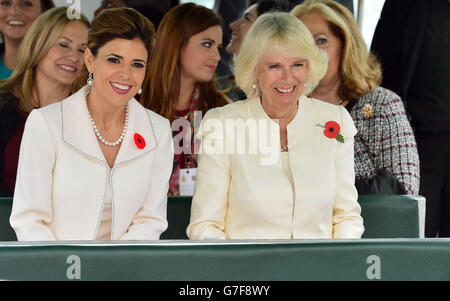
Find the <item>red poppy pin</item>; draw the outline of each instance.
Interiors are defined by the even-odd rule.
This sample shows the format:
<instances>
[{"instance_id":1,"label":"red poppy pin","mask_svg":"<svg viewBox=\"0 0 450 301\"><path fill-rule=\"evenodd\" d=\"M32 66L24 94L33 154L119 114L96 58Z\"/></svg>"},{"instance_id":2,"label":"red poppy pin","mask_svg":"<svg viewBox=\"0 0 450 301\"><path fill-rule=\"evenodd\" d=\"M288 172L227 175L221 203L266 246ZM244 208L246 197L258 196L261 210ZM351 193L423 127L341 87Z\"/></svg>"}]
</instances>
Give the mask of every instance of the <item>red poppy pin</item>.
<instances>
[{"instance_id":1,"label":"red poppy pin","mask_svg":"<svg viewBox=\"0 0 450 301\"><path fill-rule=\"evenodd\" d=\"M325 136L331 139L336 139L338 142L343 143L344 143L344 138L340 132L340 127L338 123L334 121L329 121L325 123L325 126L319 125L321 124L317 124L315 125L324 128L325 128L324 133Z\"/></svg>"},{"instance_id":2,"label":"red poppy pin","mask_svg":"<svg viewBox=\"0 0 450 301\"><path fill-rule=\"evenodd\" d=\"M137 133L134 134L134 139L136 146L140 149L144 149L146 145L145 139L139 134Z\"/></svg>"}]
</instances>

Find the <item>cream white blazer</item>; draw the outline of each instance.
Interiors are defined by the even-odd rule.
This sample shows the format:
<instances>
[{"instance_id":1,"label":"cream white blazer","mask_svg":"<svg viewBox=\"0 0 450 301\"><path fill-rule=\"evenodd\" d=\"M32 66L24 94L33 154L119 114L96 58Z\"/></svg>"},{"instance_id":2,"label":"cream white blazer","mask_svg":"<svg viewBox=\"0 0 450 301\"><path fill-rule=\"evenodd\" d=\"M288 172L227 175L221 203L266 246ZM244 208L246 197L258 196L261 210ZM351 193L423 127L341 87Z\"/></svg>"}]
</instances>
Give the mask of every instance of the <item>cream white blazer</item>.
<instances>
[{"instance_id":1,"label":"cream white blazer","mask_svg":"<svg viewBox=\"0 0 450 301\"><path fill-rule=\"evenodd\" d=\"M109 168L91 125L84 94L85 88L62 101L31 112L27 120L21 144L17 176L10 222L19 240L23 241L50 240L94 240L100 223L103 206L105 202L107 181L112 183L112 240L157 240L167 227L166 213L168 184L173 162L173 145L170 124L168 120L143 107L133 98L129 101L129 117L128 128L117 155L113 168ZM145 139L146 147L140 150L133 139L136 132Z\"/></svg>"},{"instance_id":2,"label":"cream white blazer","mask_svg":"<svg viewBox=\"0 0 450 301\"><path fill-rule=\"evenodd\" d=\"M235 132L234 141L230 141L231 129L224 126L221 131L216 129L230 121L241 120L243 125L249 127L253 119L258 124L268 124L267 129L260 127L258 132L247 131L243 139L248 146L259 139L258 144L265 142L260 133L273 131L271 147L274 153L280 155L280 136L278 124L269 118L261 106L259 99L253 99L235 102L226 106L209 110L202 122L202 127L198 136L202 139L202 152L199 156L199 163L191 212L190 224L187 229L187 234L190 239L225 238L234 239L273 239L360 238L364 230L360 207L357 201L357 191L354 185L353 137L357 132L349 113L341 106L332 105L322 101L302 96L299 102L297 114L287 127L289 164L293 181L293 185L279 163L267 163L268 155L260 145L256 153L250 154L250 146L246 153L226 152L219 154L204 150L207 143L210 149L223 149L228 144L239 141ZM340 126L345 143L325 137L322 126L328 121L336 121Z\"/></svg>"}]
</instances>

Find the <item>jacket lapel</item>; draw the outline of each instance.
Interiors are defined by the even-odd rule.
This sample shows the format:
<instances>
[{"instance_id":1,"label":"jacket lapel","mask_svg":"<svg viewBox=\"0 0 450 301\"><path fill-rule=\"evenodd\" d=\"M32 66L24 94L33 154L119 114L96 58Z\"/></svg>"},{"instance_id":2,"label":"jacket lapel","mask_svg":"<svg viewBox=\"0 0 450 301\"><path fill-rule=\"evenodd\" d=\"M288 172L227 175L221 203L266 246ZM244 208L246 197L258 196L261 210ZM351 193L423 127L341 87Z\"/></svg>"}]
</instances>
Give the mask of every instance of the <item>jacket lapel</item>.
<instances>
[{"instance_id":1,"label":"jacket lapel","mask_svg":"<svg viewBox=\"0 0 450 301\"><path fill-rule=\"evenodd\" d=\"M61 102L62 118L62 139L64 143L73 149L89 157L106 164L106 161L99 145L92 127L85 98L85 86L77 92Z\"/></svg>"},{"instance_id":2,"label":"jacket lapel","mask_svg":"<svg viewBox=\"0 0 450 301\"><path fill-rule=\"evenodd\" d=\"M77 151L106 165L106 161L93 129L91 123L85 98L85 92L86 86L74 94L61 102L62 112L62 138L65 144ZM133 97L129 102L129 110L128 127L118 153L116 157L114 165L123 164L129 161L144 155L153 150L157 145L156 136L154 133L151 119L146 109L139 104ZM140 134L145 141L145 147L139 148L135 142L134 133Z\"/></svg>"},{"instance_id":3,"label":"jacket lapel","mask_svg":"<svg viewBox=\"0 0 450 301\"><path fill-rule=\"evenodd\" d=\"M157 147L157 143L156 136L154 132L154 129L150 115L146 109L136 101L133 97L129 102L129 117L128 128L121 145L115 161L115 166L122 164L142 156L150 152ZM143 144L135 141L135 134L139 134L144 139L145 145L142 149L138 147L138 145L143 146Z\"/></svg>"},{"instance_id":4,"label":"jacket lapel","mask_svg":"<svg viewBox=\"0 0 450 301\"><path fill-rule=\"evenodd\" d=\"M288 133L288 144L290 149L297 149L302 148L303 145L307 144L314 132L313 129L314 124L318 122L315 117L317 116L312 116L311 111L308 107L311 105L309 100L306 96L302 95L299 100L298 109L297 113L293 120L289 123L287 127Z\"/></svg>"}]
</instances>

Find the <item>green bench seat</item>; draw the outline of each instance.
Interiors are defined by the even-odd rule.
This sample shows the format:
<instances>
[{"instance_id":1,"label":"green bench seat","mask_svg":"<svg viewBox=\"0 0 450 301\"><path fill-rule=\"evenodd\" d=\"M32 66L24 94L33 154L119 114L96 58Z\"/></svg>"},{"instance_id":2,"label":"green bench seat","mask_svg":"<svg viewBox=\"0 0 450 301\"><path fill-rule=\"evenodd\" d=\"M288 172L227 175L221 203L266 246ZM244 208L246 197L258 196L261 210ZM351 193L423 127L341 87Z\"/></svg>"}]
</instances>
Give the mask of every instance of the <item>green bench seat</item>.
<instances>
[{"instance_id":1,"label":"green bench seat","mask_svg":"<svg viewBox=\"0 0 450 301\"><path fill-rule=\"evenodd\" d=\"M360 280L373 281L450 280L450 239L440 238L427 239L367 239L345 240L295 240L273 241L268 240L252 241L233 240L223 241L195 241L109 242L0 242L0 280L80 280L193 281L292 281L327 280L331 281Z\"/></svg>"},{"instance_id":2,"label":"green bench seat","mask_svg":"<svg viewBox=\"0 0 450 301\"><path fill-rule=\"evenodd\" d=\"M397 195L360 195L358 201L360 203L362 210L361 214L364 220L365 231L362 238L419 238L421 226L419 220L419 201L417 197ZM167 210L168 228L161 236L161 239L187 239L186 232L186 228L189 223L191 203L192 197L169 197ZM9 223L9 219L12 203L12 198L0 198L0 241L13 241L17 240L16 236Z\"/></svg>"}]
</instances>

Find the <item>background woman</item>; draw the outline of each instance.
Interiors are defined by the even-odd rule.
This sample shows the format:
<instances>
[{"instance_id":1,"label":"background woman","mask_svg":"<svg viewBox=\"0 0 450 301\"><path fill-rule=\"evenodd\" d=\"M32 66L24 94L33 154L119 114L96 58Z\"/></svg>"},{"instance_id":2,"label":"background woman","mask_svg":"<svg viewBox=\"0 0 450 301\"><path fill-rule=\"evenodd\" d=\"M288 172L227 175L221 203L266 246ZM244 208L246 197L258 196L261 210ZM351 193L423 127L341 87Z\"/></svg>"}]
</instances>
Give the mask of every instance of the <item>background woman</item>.
<instances>
[{"instance_id":1,"label":"background woman","mask_svg":"<svg viewBox=\"0 0 450 301\"><path fill-rule=\"evenodd\" d=\"M355 138L355 161L356 185L360 194L382 193L387 194L418 194L419 188L419 161L414 134L407 118L401 98L393 92L378 86L381 80L381 71L380 66L375 57L368 52L358 27L350 11L335 1L323 1L319 4L312 1L307 1L293 9L292 13L300 19L310 30L318 47L325 50L329 57L327 73L310 96L336 105L343 105L350 112L358 132Z\"/></svg>"},{"instance_id":2,"label":"background woman","mask_svg":"<svg viewBox=\"0 0 450 301\"><path fill-rule=\"evenodd\" d=\"M194 130L194 112L198 111L203 113L212 108L224 105L228 103L226 96L217 90L215 86L214 73L220 58L218 49L222 42L222 20L213 10L193 3L186 3L173 8L164 17L157 32L155 48L150 60L150 75L144 84L145 90L141 96L141 103L146 107L167 118L172 122L177 119L188 120L191 125L181 122L172 123L173 136L182 135L183 139L175 144L176 152L170 184L169 195L180 195L180 179L185 180L184 173L194 174L197 166L194 144L194 139L191 139L191 130ZM183 182L183 190L192 191L193 187L189 177L187 183Z\"/></svg>"},{"instance_id":3,"label":"background woman","mask_svg":"<svg viewBox=\"0 0 450 301\"><path fill-rule=\"evenodd\" d=\"M50 10L40 16L31 27L24 39L18 54L17 64L13 74L9 79L0 81L0 174L1 183L0 195L7 196L12 196L15 184L20 145L26 118L32 109L43 107L66 98L70 92L70 84L75 75L84 65L83 54L87 44L88 29L90 25L89 20L82 14L80 20L69 20L66 15L67 7L58 7Z\"/></svg>"},{"instance_id":4,"label":"background woman","mask_svg":"<svg viewBox=\"0 0 450 301\"><path fill-rule=\"evenodd\" d=\"M27 120L21 146L16 188L10 222L20 240L156 240L167 227L166 212L168 182L172 164L173 152L169 121L142 107L133 97L141 88L147 69L147 59L152 49L154 30L151 22L132 8L106 9L93 19L84 56L86 65L75 80L74 87L87 83L85 87L62 101L38 110L33 110Z\"/></svg>"},{"instance_id":5,"label":"background woman","mask_svg":"<svg viewBox=\"0 0 450 301\"><path fill-rule=\"evenodd\" d=\"M243 13L241 17L229 24L229 26L232 31L231 39L225 49L226 52L233 55L237 53L248 31L259 16L270 11L283 11L288 12L290 9L290 4L288 1L266 0L260 0L249 6ZM246 97L242 90L236 86L234 74L230 74L228 75L222 76L217 79L219 89L220 89L233 101L245 99Z\"/></svg>"},{"instance_id":6,"label":"background woman","mask_svg":"<svg viewBox=\"0 0 450 301\"><path fill-rule=\"evenodd\" d=\"M309 31L297 18L287 13L268 13L259 17L248 33L235 60L236 81L249 98L223 107L210 110L205 116L201 130L202 142L197 179L187 234L190 239L222 238L241 239L353 238L360 238L364 230L354 185L353 140L356 130L348 113L344 108L306 97L326 72L326 55L316 47ZM235 128L227 126L231 120L238 124L245 123L246 132L242 139L235 139ZM238 147L245 147L246 152L238 152L229 145L236 142Z\"/></svg>"},{"instance_id":7,"label":"background woman","mask_svg":"<svg viewBox=\"0 0 450 301\"><path fill-rule=\"evenodd\" d=\"M5 79L9 77L16 65L19 47L25 35L30 28L32 24L41 14L54 6L53 0L7 0L0 2L0 34L3 42L0 45L0 79Z\"/></svg>"}]
</instances>

